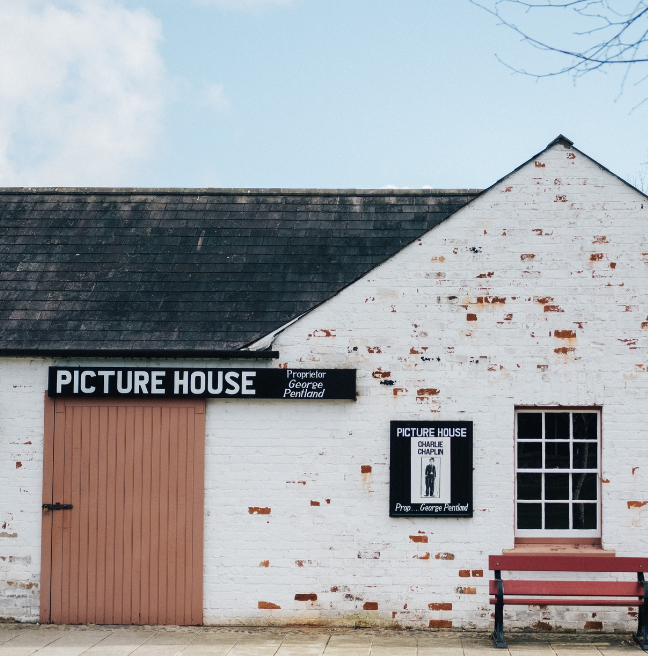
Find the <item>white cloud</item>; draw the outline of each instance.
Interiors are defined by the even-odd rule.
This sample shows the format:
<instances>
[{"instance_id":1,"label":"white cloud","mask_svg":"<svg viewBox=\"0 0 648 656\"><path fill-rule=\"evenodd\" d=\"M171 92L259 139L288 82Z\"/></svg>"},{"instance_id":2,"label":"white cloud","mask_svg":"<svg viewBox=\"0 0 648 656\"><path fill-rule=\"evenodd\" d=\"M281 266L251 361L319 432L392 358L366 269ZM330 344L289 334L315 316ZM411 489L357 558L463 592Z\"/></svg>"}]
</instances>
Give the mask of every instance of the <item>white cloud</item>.
<instances>
[{"instance_id":1,"label":"white cloud","mask_svg":"<svg viewBox=\"0 0 648 656\"><path fill-rule=\"evenodd\" d=\"M268 7L292 4L291 3L295 0L195 0L196 3L202 5L211 5L226 9L247 11L245 10L259 10Z\"/></svg>"},{"instance_id":2,"label":"white cloud","mask_svg":"<svg viewBox=\"0 0 648 656\"><path fill-rule=\"evenodd\" d=\"M205 90L205 95L207 103L215 112L224 114L229 112L231 109L231 103L224 91L224 84L213 83L208 85Z\"/></svg>"},{"instance_id":3,"label":"white cloud","mask_svg":"<svg viewBox=\"0 0 648 656\"><path fill-rule=\"evenodd\" d=\"M0 0L0 186L105 186L128 184L132 171L150 152L160 124L163 105L164 68L157 47L161 34L160 22L144 10L129 10L112 0Z\"/></svg>"}]
</instances>

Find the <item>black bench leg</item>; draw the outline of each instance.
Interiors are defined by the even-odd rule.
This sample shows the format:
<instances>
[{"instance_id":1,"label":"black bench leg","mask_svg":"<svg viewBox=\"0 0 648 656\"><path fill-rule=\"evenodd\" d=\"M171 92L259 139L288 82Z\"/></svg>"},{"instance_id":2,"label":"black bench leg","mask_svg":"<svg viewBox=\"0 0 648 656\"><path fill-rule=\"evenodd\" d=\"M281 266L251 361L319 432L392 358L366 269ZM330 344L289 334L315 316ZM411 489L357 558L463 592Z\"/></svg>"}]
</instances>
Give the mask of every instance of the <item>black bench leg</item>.
<instances>
[{"instance_id":1,"label":"black bench leg","mask_svg":"<svg viewBox=\"0 0 648 656\"><path fill-rule=\"evenodd\" d=\"M504 639L503 628L503 609L504 605L503 602L498 601L495 605L495 623L494 630L492 637L496 647L502 649L507 649L507 644Z\"/></svg>"},{"instance_id":2,"label":"black bench leg","mask_svg":"<svg viewBox=\"0 0 648 656\"><path fill-rule=\"evenodd\" d=\"M635 641L644 651L648 651L648 627L646 621L645 605L638 606L638 628L637 633L633 636ZM645 581L643 572L637 573L638 583L643 584L644 594L641 599L646 604L646 594L648 591L648 582Z\"/></svg>"},{"instance_id":3,"label":"black bench leg","mask_svg":"<svg viewBox=\"0 0 648 656\"><path fill-rule=\"evenodd\" d=\"M646 625L644 607L640 606L638 610L638 628L637 633L633 636L635 641L644 651L648 651L648 628Z\"/></svg>"}]
</instances>

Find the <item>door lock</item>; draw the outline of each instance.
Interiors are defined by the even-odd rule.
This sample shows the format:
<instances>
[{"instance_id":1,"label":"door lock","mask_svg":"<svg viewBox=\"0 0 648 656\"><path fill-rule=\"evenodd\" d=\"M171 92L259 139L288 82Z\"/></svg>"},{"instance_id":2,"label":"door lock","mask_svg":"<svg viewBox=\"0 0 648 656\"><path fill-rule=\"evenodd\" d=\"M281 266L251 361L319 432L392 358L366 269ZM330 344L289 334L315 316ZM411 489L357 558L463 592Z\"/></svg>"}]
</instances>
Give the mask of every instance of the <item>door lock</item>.
<instances>
[{"instance_id":1,"label":"door lock","mask_svg":"<svg viewBox=\"0 0 648 656\"><path fill-rule=\"evenodd\" d=\"M62 504L58 502L54 504L46 503L42 505L43 510L59 510L72 509L74 505L70 504Z\"/></svg>"}]
</instances>

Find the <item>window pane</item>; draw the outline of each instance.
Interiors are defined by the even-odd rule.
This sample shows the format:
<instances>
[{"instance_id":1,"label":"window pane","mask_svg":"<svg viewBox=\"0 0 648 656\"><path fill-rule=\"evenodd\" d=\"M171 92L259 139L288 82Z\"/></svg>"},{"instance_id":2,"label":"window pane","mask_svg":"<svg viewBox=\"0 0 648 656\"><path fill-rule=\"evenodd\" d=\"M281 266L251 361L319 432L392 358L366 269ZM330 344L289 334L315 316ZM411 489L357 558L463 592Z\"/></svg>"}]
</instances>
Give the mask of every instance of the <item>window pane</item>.
<instances>
[{"instance_id":1,"label":"window pane","mask_svg":"<svg viewBox=\"0 0 648 656\"><path fill-rule=\"evenodd\" d=\"M518 413L517 417L518 427L518 439L542 439L542 413Z\"/></svg>"},{"instance_id":2,"label":"window pane","mask_svg":"<svg viewBox=\"0 0 648 656\"><path fill-rule=\"evenodd\" d=\"M569 443L565 442L545 442L545 469L568 469L570 465Z\"/></svg>"},{"instance_id":3,"label":"window pane","mask_svg":"<svg viewBox=\"0 0 648 656\"><path fill-rule=\"evenodd\" d=\"M517 473L517 489L518 499L541 499L541 479L542 475L539 473Z\"/></svg>"},{"instance_id":4,"label":"window pane","mask_svg":"<svg viewBox=\"0 0 648 656\"><path fill-rule=\"evenodd\" d=\"M573 413L573 438L576 440L597 440L597 413Z\"/></svg>"},{"instance_id":5,"label":"window pane","mask_svg":"<svg viewBox=\"0 0 648 656\"><path fill-rule=\"evenodd\" d=\"M564 439L568 440L570 436L569 433L569 413L557 413L549 412L545 414L545 436L546 440Z\"/></svg>"},{"instance_id":6,"label":"window pane","mask_svg":"<svg viewBox=\"0 0 648 656\"><path fill-rule=\"evenodd\" d=\"M575 500L597 500L597 475L593 473L584 474L572 474L572 483L573 493L572 498Z\"/></svg>"},{"instance_id":7,"label":"window pane","mask_svg":"<svg viewBox=\"0 0 648 656\"><path fill-rule=\"evenodd\" d=\"M569 503L547 503L545 506L545 529L569 529Z\"/></svg>"},{"instance_id":8,"label":"window pane","mask_svg":"<svg viewBox=\"0 0 648 656\"><path fill-rule=\"evenodd\" d=\"M597 469L597 444L588 442L573 442L573 469Z\"/></svg>"},{"instance_id":9,"label":"window pane","mask_svg":"<svg viewBox=\"0 0 648 656\"><path fill-rule=\"evenodd\" d=\"M522 442L518 442L517 449L518 469L525 469L536 468L538 469L542 467L542 443Z\"/></svg>"},{"instance_id":10,"label":"window pane","mask_svg":"<svg viewBox=\"0 0 648 656\"><path fill-rule=\"evenodd\" d=\"M569 499L569 474L545 474L545 499Z\"/></svg>"},{"instance_id":11,"label":"window pane","mask_svg":"<svg viewBox=\"0 0 648 656\"><path fill-rule=\"evenodd\" d=\"M541 529L542 527L541 503L517 503L517 529Z\"/></svg>"},{"instance_id":12,"label":"window pane","mask_svg":"<svg viewBox=\"0 0 648 656\"><path fill-rule=\"evenodd\" d=\"M594 503L575 503L572 505L573 513L573 529L590 530L597 528L597 505Z\"/></svg>"}]
</instances>

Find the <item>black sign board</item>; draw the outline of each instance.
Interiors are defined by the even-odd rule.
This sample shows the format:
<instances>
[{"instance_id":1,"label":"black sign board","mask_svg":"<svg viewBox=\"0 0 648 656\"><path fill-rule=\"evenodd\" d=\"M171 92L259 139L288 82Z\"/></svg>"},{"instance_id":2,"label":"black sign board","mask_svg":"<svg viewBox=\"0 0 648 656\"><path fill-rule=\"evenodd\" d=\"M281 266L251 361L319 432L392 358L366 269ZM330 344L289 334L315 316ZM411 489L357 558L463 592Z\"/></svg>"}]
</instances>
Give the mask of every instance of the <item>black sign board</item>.
<instances>
[{"instance_id":1,"label":"black sign board","mask_svg":"<svg viewBox=\"0 0 648 656\"><path fill-rule=\"evenodd\" d=\"M173 368L116 368L108 366L93 367L49 367L48 393L49 397L150 398L234 398L287 399L293 400L308 399L356 399L356 370L350 369L205 369Z\"/></svg>"},{"instance_id":2,"label":"black sign board","mask_svg":"<svg viewBox=\"0 0 648 656\"><path fill-rule=\"evenodd\" d=\"M467 421L392 421L390 440L390 517L473 517L472 485L473 459L472 455L473 433L473 422Z\"/></svg>"}]
</instances>

